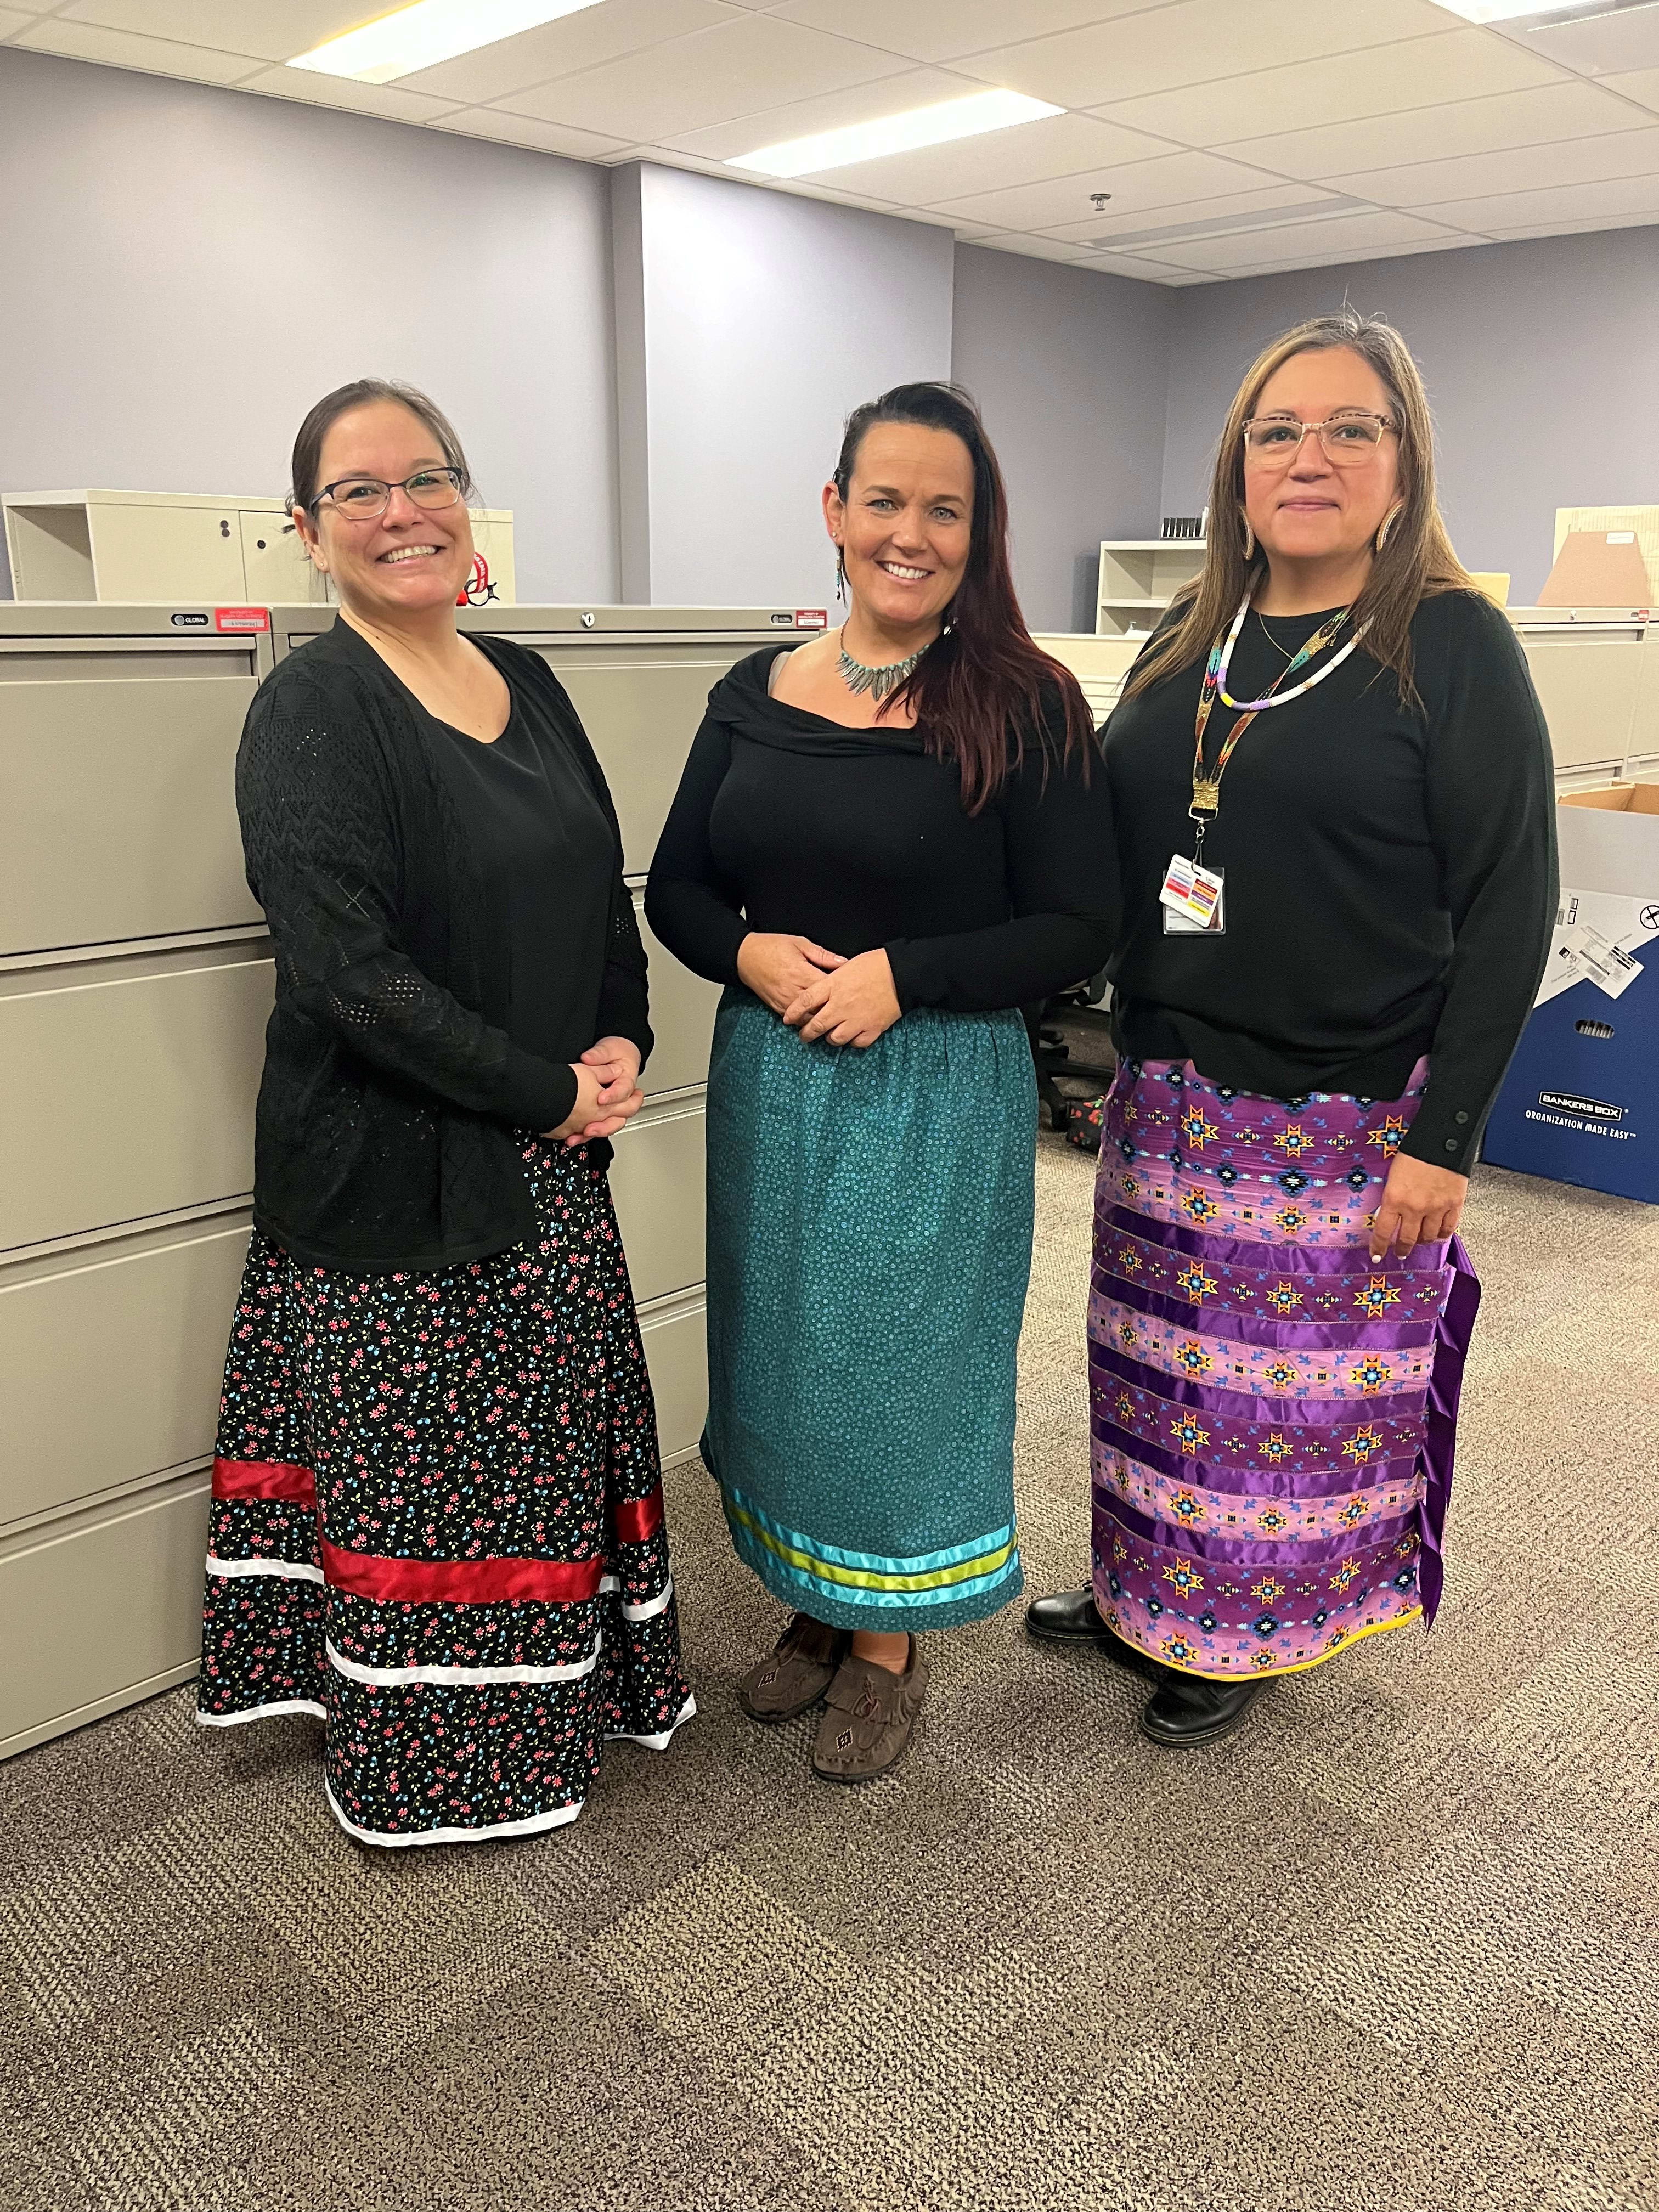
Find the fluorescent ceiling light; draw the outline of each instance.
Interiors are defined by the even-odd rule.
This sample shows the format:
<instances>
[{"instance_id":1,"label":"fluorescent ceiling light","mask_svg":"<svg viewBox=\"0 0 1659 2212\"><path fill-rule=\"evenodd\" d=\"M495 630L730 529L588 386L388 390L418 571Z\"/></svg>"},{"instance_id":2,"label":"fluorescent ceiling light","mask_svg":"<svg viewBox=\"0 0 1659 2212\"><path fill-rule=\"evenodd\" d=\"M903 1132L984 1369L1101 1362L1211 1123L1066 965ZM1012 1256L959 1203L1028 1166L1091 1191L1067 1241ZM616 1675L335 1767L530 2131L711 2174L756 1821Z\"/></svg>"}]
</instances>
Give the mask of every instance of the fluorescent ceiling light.
<instances>
[{"instance_id":1,"label":"fluorescent ceiling light","mask_svg":"<svg viewBox=\"0 0 1659 2212\"><path fill-rule=\"evenodd\" d=\"M728 165L783 178L795 177L963 138L1064 112L1055 106L1006 90L996 89L773 145L728 160Z\"/></svg>"},{"instance_id":2,"label":"fluorescent ceiling light","mask_svg":"<svg viewBox=\"0 0 1659 2212\"><path fill-rule=\"evenodd\" d=\"M1522 22L1528 28L1556 27L1589 18L1616 14L1632 5L1648 5L1648 0L1437 0L1437 4L1468 21L1479 24Z\"/></svg>"},{"instance_id":3,"label":"fluorescent ceiling light","mask_svg":"<svg viewBox=\"0 0 1659 2212\"><path fill-rule=\"evenodd\" d=\"M416 3L376 19L289 60L288 66L380 85L594 5L599 0L416 0Z\"/></svg>"}]
</instances>

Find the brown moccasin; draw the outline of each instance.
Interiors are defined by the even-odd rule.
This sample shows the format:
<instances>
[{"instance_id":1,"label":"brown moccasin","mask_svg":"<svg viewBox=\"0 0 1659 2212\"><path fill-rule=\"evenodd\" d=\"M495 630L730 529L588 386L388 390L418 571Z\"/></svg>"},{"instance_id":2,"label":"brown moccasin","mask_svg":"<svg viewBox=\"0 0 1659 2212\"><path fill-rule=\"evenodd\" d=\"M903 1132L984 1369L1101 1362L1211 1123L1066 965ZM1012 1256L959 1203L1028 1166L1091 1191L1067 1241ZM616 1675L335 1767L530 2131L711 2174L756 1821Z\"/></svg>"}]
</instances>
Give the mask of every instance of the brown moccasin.
<instances>
[{"instance_id":1,"label":"brown moccasin","mask_svg":"<svg viewBox=\"0 0 1659 2212\"><path fill-rule=\"evenodd\" d=\"M769 1723L788 1721L817 1705L830 1685L850 1644L850 1633L825 1626L796 1613L773 1652L751 1669L738 1686L738 1701L744 1712L755 1721Z\"/></svg>"},{"instance_id":2,"label":"brown moccasin","mask_svg":"<svg viewBox=\"0 0 1659 2212\"><path fill-rule=\"evenodd\" d=\"M831 1684L815 1743L812 1765L819 1778L850 1784L873 1780L890 1770L909 1744L927 1686L929 1672L913 1635L908 1667L903 1675L848 1654Z\"/></svg>"}]
</instances>

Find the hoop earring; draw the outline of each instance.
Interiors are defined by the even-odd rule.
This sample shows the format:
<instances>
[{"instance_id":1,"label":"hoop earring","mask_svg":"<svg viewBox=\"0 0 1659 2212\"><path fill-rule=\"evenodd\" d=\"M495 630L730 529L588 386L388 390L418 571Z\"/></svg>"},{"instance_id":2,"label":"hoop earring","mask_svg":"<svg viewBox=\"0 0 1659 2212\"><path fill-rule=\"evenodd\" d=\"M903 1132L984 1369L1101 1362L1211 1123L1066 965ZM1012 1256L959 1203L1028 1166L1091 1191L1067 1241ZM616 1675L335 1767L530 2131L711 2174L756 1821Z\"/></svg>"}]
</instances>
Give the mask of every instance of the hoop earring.
<instances>
[{"instance_id":1,"label":"hoop earring","mask_svg":"<svg viewBox=\"0 0 1659 2212\"><path fill-rule=\"evenodd\" d=\"M1404 502L1401 502L1392 508L1385 517L1377 532L1375 541L1375 552L1380 556L1399 516L1403 511Z\"/></svg>"},{"instance_id":2,"label":"hoop earring","mask_svg":"<svg viewBox=\"0 0 1659 2212\"><path fill-rule=\"evenodd\" d=\"M1248 564L1253 559L1256 543L1251 525L1247 515L1243 517L1243 547L1244 557Z\"/></svg>"}]
</instances>

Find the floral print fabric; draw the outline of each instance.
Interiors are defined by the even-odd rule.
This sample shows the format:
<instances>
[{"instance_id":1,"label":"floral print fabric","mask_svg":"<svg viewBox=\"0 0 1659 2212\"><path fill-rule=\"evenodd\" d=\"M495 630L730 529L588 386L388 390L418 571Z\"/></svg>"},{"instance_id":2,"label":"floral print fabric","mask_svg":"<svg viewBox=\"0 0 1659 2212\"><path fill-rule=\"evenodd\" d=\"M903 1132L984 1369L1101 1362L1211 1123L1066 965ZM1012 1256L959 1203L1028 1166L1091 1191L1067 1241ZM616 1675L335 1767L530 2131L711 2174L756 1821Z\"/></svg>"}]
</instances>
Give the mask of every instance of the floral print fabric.
<instances>
[{"instance_id":1,"label":"floral print fabric","mask_svg":"<svg viewBox=\"0 0 1659 2212\"><path fill-rule=\"evenodd\" d=\"M256 1232L231 1333L216 1450L198 1717L220 1725L298 1709L325 1720L325 1786L341 1823L366 1840L395 1844L526 1832L574 1818L599 1770L603 1741L621 1735L660 1747L694 1707L681 1669L652 1400L619 1237L604 1177L585 1153L525 1135L521 1150L538 1218L534 1242L438 1273L365 1276L305 1267Z\"/></svg>"}]
</instances>

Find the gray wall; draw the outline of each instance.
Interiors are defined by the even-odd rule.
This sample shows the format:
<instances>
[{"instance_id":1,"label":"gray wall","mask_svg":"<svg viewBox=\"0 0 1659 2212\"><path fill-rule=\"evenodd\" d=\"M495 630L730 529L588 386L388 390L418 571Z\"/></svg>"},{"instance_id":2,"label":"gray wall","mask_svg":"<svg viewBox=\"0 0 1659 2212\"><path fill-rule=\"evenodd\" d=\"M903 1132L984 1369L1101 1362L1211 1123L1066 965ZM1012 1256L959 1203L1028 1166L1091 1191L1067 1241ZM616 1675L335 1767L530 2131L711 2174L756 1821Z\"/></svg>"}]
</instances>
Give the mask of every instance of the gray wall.
<instances>
[{"instance_id":1,"label":"gray wall","mask_svg":"<svg viewBox=\"0 0 1659 2212\"><path fill-rule=\"evenodd\" d=\"M833 605L833 563L818 503L848 410L894 382L950 374L953 241L948 230L646 164L615 173L617 370L624 448L632 458L623 478L623 573L629 594L659 603Z\"/></svg>"},{"instance_id":2,"label":"gray wall","mask_svg":"<svg viewBox=\"0 0 1659 2212\"><path fill-rule=\"evenodd\" d=\"M1192 288L1177 293L1162 503L1167 513L1198 512L1206 499L1215 440L1242 373L1267 338L1304 316L1340 307L1346 297L1364 311L1384 313L1407 339L1424 371L1437 417L1443 507L1458 552L1470 568L1512 572L1511 603L1532 604L1552 565L1556 507L1659 501L1659 228L1649 227L1508 243Z\"/></svg>"},{"instance_id":3,"label":"gray wall","mask_svg":"<svg viewBox=\"0 0 1659 2212\"><path fill-rule=\"evenodd\" d=\"M276 495L285 489L291 437L308 404L336 384L368 373L403 376L428 389L452 416L468 448L484 503L514 508L519 596L524 600L615 599L619 589L606 178L595 167L434 131L5 49L0 58L0 489L110 488Z\"/></svg>"},{"instance_id":4,"label":"gray wall","mask_svg":"<svg viewBox=\"0 0 1659 2212\"><path fill-rule=\"evenodd\" d=\"M1180 296L1159 286L965 246L956 256L953 373L977 398L1009 487L1016 582L1029 625L1044 630L1094 630L1100 539L1158 533L1170 351Z\"/></svg>"}]
</instances>

